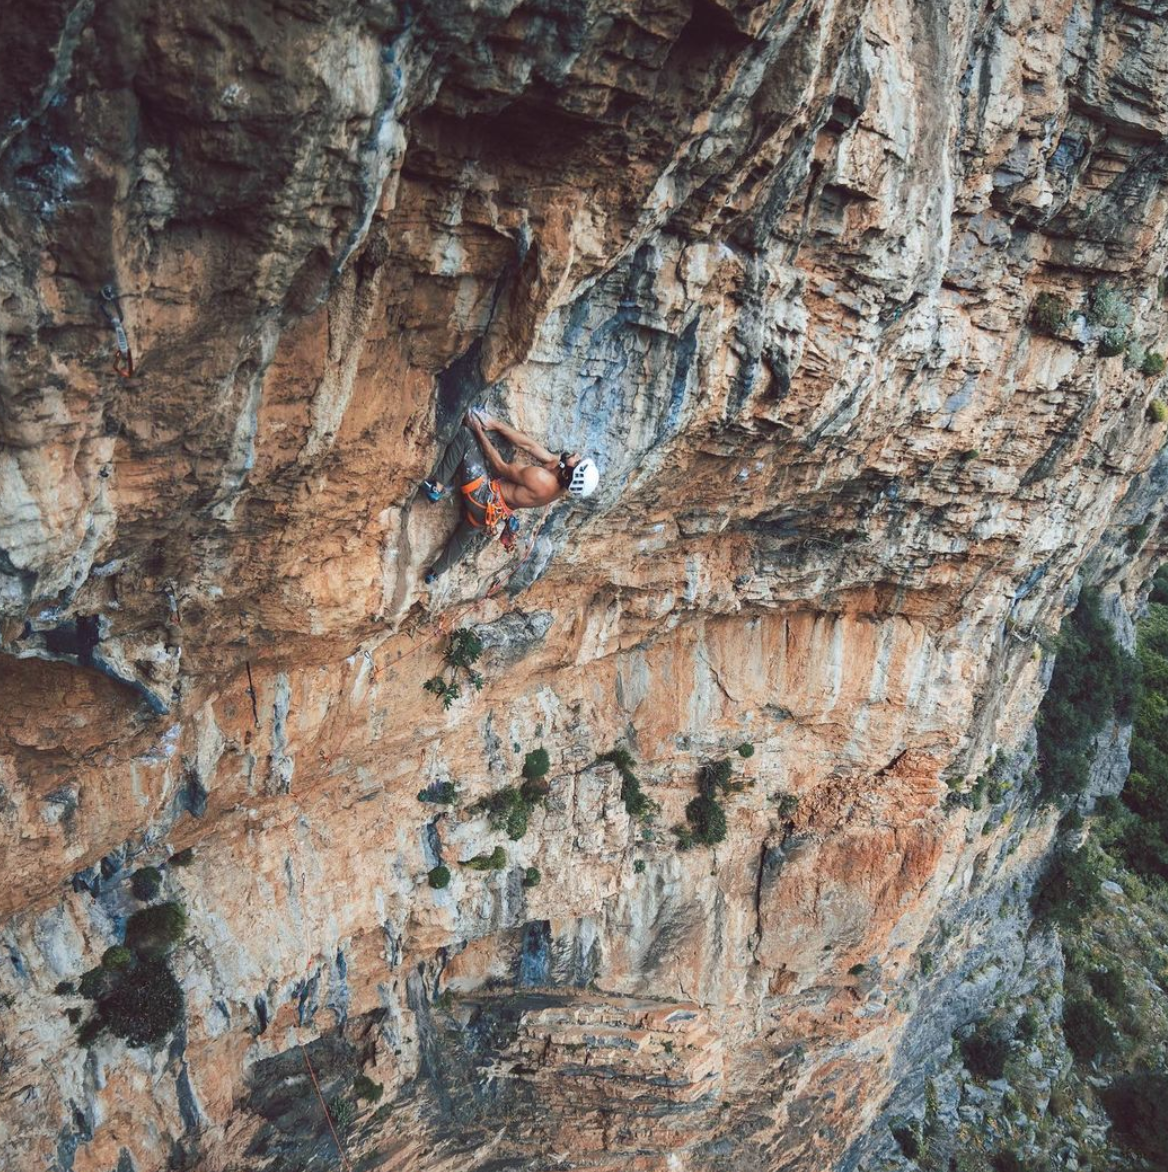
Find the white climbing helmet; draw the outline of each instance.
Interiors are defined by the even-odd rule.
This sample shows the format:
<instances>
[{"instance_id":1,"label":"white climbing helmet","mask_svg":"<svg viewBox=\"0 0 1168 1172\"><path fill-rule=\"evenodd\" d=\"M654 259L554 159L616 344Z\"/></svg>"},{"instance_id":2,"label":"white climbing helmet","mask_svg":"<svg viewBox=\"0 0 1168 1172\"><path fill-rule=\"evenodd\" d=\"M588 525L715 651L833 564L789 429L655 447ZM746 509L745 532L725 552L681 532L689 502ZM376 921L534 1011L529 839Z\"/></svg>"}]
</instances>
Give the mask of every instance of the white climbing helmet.
<instances>
[{"instance_id":1,"label":"white climbing helmet","mask_svg":"<svg viewBox=\"0 0 1168 1172\"><path fill-rule=\"evenodd\" d=\"M599 472L594 462L589 458L583 458L573 467L571 480L569 484L569 492L574 496L584 498L590 496L595 490L599 481Z\"/></svg>"}]
</instances>

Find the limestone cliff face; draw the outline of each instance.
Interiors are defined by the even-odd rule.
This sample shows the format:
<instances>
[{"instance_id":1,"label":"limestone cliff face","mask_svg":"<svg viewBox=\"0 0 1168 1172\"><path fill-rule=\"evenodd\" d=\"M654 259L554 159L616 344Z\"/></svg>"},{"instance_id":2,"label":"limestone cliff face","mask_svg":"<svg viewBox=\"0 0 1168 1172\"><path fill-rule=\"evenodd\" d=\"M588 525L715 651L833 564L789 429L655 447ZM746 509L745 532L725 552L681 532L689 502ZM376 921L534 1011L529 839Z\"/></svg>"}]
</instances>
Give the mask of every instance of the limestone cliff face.
<instances>
[{"instance_id":1,"label":"limestone cliff face","mask_svg":"<svg viewBox=\"0 0 1168 1172\"><path fill-rule=\"evenodd\" d=\"M1166 468L1142 352L1168 348L1159 277L1168 262L1168 4L1078 0L590 3L58 2L0 15L9 57L0 86L0 303L2 318L0 817L4 847L0 1144L13 1169L279 1169L333 1166L334 1154L299 1046L335 1096L363 1069L387 1094L344 1138L360 1168L827 1169L870 1149L867 1131L921 1049L920 954L944 918L967 923L966 954L977 949L981 901L1041 864L1051 819L944 806L946 790L1023 743L1050 670L1046 647L1084 571L1130 604L1154 554ZM510 560L496 544L427 595L420 577L455 519L414 492L466 405L484 399L517 426L597 457L602 489L585 505L557 505ZM133 906L124 876L190 846L196 857L164 878L191 913L190 940L177 957L187 1022L164 1050L77 1046L54 986L95 965ZM752 742L724 844L680 853L672 844L700 764ZM550 796L517 843L467 806L518 777L525 752L541 744L552 757ZM456 622L483 632L486 687L444 710L422 687ZM652 836L626 814L615 773L597 755L626 744L660 813ZM1051 334L1028 324L1044 291L1073 311ZM418 802L417 791L444 779L461 786L454 808ZM508 865L485 873L455 865L500 843ZM1103 283L1119 294L1115 313L1078 313ZM440 861L454 874L443 891L425 881ZM975 1014L977 983L950 1007ZM1120 328L1129 356L1103 357Z\"/></svg>"}]
</instances>

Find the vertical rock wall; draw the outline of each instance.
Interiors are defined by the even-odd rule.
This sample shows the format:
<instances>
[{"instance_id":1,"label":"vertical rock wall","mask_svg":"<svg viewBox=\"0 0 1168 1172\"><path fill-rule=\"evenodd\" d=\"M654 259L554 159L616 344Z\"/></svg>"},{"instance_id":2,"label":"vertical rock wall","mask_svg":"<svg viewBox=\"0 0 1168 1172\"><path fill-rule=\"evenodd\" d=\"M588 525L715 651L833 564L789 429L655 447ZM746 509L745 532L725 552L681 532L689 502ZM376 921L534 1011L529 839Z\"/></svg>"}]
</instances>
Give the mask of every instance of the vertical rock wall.
<instances>
[{"instance_id":1,"label":"vertical rock wall","mask_svg":"<svg viewBox=\"0 0 1168 1172\"><path fill-rule=\"evenodd\" d=\"M861 1138L912 1059L920 959L947 908L980 900L997 870L1039 865L1051 827L943 806L943 794L1024 740L1044 685L1044 651L1084 569L1130 599L1158 549L1164 431L1143 354L1162 349L1168 107L1162 4L876 0L747 4L198 4L79 0L4 13L12 64L0 85L0 311L2 318L0 813L4 850L0 1143L16 1168L316 1168L334 1158L299 1048L316 1057L326 1096L344 1095L359 1068L386 1087L346 1139L365 1167L828 1168ZM522 561L485 549L427 596L419 579L454 520L413 490L466 405L482 398L520 427L597 457L603 481L594 499L541 517ZM162 1051L76 1044L55 986L95 964L132 911L127 872L191 845L195 862L164 875L190 912L191 938L174 963L186 995L186 1025ZM679 853L672 843L702 763L751 742L723 845ZM542 743L552 756L551 793L522 840L510 842L467 806L518 777L525 752ZM438 667L442 614L484 632L486 687L445 711L419 685ZM633 749L644 789L661 808L652 838L624 810L617 775L595 758L618 743ZM1071 311L1052 335L1029 322L1044 291ZM456 780L463 798L450 810L417 801L419 789ZM456 865L502 843L508 862L496 873ZM441 861L454 877L439 891L425 877ZM1101 355L1119 328L1128 357Z\"/></svg>"}]
</instances>

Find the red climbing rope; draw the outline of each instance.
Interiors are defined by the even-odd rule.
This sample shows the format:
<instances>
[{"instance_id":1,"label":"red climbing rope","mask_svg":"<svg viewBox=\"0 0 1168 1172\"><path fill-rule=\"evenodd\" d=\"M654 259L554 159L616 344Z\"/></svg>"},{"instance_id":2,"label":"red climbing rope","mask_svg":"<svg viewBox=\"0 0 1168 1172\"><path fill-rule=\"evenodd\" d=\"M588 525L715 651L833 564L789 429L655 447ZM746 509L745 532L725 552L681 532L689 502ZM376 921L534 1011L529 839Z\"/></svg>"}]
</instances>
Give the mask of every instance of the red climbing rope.
<instances>
[{"instance_id":1,"label":"red climbing rope","mask_svg":"<svg viewBox=\"0 0 1168 1172\"><path fill-rule=\"evenodd\" d=\"M331 1117L330 1113L306 1050L302 1043L298 1043L300 1049L322 1108L345 1172L351 1172L351 1167Z\"/></svg>"}]
</instances>

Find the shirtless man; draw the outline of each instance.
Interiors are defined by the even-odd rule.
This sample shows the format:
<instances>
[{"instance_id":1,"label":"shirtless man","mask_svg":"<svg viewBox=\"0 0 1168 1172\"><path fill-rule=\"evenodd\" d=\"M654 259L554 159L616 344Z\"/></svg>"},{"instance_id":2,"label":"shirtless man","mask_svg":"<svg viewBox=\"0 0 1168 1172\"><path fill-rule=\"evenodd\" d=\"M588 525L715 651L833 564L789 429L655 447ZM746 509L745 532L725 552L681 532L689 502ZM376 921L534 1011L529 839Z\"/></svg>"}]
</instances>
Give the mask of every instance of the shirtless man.
<instances>
[{"instance_id":1,"label":"shirtless man","mask_svg":"<svg viewBox=\"0 0 1168 1172\"><path fill-rule=\"evenodd\" d=\"M593 461L571 452L557 456L535 440L477 408L470 411L436 467L430 479L423 482L423 491L433 502L440 499L451 480L456 478L463 500L463 517L438 559L424 578L430 585L464 554L477 530L492 528L501 520L510 525L512 510L545 506L567 493L583 498L594 492L600 476ZM487 428L499 433L503 438L535 459L538 463L529 465L505 461L486 435Z\"/></svg>"}]
</instances>

